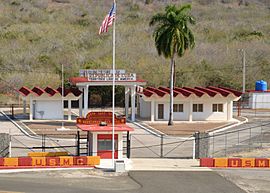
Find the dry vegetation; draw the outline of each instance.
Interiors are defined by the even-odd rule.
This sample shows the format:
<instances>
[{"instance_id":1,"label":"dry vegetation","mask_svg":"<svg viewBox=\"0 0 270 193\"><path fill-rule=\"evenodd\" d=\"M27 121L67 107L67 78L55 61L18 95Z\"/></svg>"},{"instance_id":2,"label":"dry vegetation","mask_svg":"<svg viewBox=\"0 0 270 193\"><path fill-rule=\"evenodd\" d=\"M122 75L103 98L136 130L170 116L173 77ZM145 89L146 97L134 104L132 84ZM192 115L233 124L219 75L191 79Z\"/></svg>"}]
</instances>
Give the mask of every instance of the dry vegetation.
<instances>
[{"instance_id":1,"label":"dry vegetation","mask_svg":"<svg viewBox=\"0 0 270 193\"><path fill-rule=\"evenodd\" d=\"M31 86L36 85L43 86L47 85L58 86L60 82L59 71L63 62L66 72L66 78L77 74L80 68L111 68L111 33L102 36L98 36L98 29L105 15L111 7L111 1L103 0L0 0L0 67L1 73L0 77L2 81L0 89L0 93L8 93L12 87L18 88L23 85ZM253 89L255 80L262 79L270 81L270 0L193 0L192 5L192 12L198 23L192 28L196 38L196 47L181 59L177 58L176 65L177 72L176 82L177 86L212 85L220 85L241 88L241 56L238 49L245 49L247 53L247 88ZM148 24L152 15L164 9L165 5L169 3L182 3L191 2L191 0L128 0L122 1L118 0L117 30L117 68L124 68L131 72L137 72L141 78L146 79L149 85L168 85L169 77L169 62L157 55L152 36L152 30Z\"/></svg>"}]
</instances>

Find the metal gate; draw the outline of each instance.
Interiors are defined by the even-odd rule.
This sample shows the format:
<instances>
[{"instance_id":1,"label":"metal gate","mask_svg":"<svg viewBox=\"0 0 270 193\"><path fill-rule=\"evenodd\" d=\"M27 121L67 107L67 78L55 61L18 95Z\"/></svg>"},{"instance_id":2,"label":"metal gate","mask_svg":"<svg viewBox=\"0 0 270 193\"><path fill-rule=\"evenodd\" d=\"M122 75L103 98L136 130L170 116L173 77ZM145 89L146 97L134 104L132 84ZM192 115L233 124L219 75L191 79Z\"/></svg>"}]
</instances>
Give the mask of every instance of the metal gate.
<instances>
[{"instance_id":1,"label":"metal gate","mask_svg":"<svg viewBox=\"0 0 270 193\"><path fill-rule=\"evenodd\" d=\"M195 154L194 149L195 151L195 144L194 137L189 137L185 138L181 137L176 137L164 135L142 134L131 134L130 137L131 142L130 150L131 154L131 158L194 158Z\"/></svg>"}]
</instances>

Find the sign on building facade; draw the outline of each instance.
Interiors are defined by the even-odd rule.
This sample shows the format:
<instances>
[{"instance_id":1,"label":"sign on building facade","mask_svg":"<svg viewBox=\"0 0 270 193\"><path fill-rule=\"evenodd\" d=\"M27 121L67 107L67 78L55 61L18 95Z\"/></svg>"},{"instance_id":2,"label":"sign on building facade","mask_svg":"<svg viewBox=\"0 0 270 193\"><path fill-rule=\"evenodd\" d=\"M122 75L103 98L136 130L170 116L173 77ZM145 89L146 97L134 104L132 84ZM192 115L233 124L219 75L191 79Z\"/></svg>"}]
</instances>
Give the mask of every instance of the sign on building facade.
<instances>
[{"instance_id":1,"label":"sign on building facade","mask_svg":"<svg viewBox=\"0 0 270 193\"><path fill-rule=\"evenodd\" d=\"M82 69L79 73L81 77L87 77L89 81L112 81L113 79L113 70L109 69L97 70L86 69ZM115 81L136 81L136 74L134 73L128 73L124 70L122 69L118 69L120 70L115 70Z\"/></svg>"}]
</instances>

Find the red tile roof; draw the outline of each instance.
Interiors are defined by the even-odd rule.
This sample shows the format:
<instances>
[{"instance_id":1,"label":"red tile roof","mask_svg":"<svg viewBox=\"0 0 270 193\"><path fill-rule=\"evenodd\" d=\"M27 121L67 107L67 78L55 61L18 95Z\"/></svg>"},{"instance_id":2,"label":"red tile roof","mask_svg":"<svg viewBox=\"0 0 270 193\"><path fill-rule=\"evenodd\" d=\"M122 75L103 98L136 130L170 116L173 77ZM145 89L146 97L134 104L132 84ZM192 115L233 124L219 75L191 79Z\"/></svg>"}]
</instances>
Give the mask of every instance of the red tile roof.
<instances>
[{"instance_id":1,"label":"red tile roof","mask_svg":"<svg viewBox=\"0 0 270 193\"><path fill-rule=\"evenodd\" d=\"M44 90L36 86L32 89L30 89L26 87L21 87L18 91L20 94L26 97L27 96L30 94L33 94L37 96L42 96L40 95L46 94L50 97L55 96L53 95L58 94L62 95L62 89L60 86L58 89L54 89L48 86ZM67 89L64 89L64 96L66 96L71 93L72 94L77 97L81 95L83 93L77 88L71 88Z\"/></svg>"},{"instance_id":2,"label":"red tile roof","mask_svg":"<svg viewBox=\"0 0 270 193\"><path fill-rule=\"evenodd\" d=\"M112 131L112 126L103 126L93 125L89 125L77 124L76 126L83 131L98 132L108 132ZM134 129L124 124L122 125L118 125L114 127L114 129L116 132L123 131L121 132L128 131L133 131Z\"/></svg>"},{"instance_id":3,"label":"red tile roof","mask_svg":"<svg viewBox=\"0 0 270 193\"><path fill-rule=\"evenodd\" d=\"M237 91L233 89L221 87L217 87L209 86L207 87L194 87L196 88L185 87L181 88L177 87L174 88L174 97L178 96L180 94L186 97L188 97L192 94L194 94L199 97L202 97L203 95L207 95L211 97L213 97L217 95L218 94L223 95L221 96L226 97L231 94L235 96L236 97L240 97L242 94L242 92ZM155 94L160 97L163 97L170 94L170 89L166 87L160 87L156 88L152 87L147 87L143 89L143 92L139 93L145 95L146 97L150 97L154 95Z\"/></svg>"}]
</instances>

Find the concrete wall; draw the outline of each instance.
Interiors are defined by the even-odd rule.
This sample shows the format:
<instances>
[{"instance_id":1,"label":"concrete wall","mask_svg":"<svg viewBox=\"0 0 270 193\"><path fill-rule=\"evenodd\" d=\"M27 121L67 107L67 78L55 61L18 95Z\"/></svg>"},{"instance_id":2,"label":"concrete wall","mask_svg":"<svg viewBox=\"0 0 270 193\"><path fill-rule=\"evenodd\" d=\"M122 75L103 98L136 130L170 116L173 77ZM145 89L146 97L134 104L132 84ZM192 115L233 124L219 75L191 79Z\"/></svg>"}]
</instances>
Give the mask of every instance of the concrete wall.
<instances>
[{"instance_id":1,"label":"concrete wall","mask_svg":"<svg viewBox=\"0 0 270 193\"><path fill-rule=\"evenodd\" d=\"M34 115L34 119L53 119L58 120L63 118L62 103L62 101L60 100L54 100L50 101L42 100L38 100L40 101L35 101Z\"/></svg>"},{"instance_id":2,"label":"concrete wall","mask_svg":"<svg viewBox=\"0 0 270 193\"><path fill-rule=\"evenodd\" d=\"M252 109L270 109L270 92L260 92L256 93L249 93L249 107Z\"/></svg>"},{"instance_id":3,"label":"concrete wall","mask_svg":"<svg viewBox=\"0 0 270 193\"><path fill-rule=\"evenodd\" d=\"M9 134L4 133L0 133L0 157L7 157L9 154L9 150L10 138Z\"/></svg>"}]
</instances>

